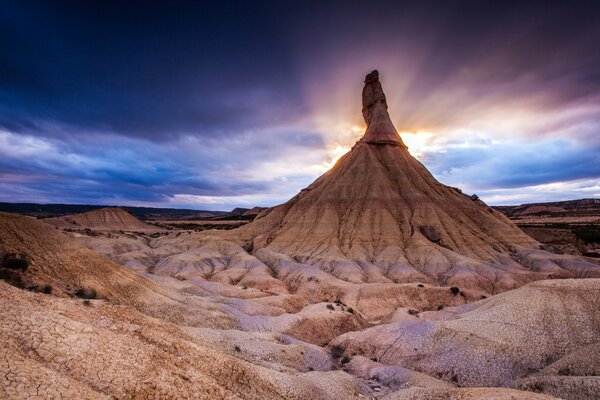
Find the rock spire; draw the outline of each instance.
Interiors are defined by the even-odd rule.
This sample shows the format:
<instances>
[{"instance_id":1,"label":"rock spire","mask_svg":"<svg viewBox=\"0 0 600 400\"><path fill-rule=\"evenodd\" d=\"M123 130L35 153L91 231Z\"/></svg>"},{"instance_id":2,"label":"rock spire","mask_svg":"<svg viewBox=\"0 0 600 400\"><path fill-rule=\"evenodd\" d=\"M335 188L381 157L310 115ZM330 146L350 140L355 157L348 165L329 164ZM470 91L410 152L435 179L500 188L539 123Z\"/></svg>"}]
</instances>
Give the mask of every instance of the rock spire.
<instances>
[{"instance_id":1,"label":"rock spire","mask_svg":"<svg viewBox=\"0 0 600 400\"><path fill-rule=\"evenodd\" d=\"M362 93L362 111L363 117L367 125L366 131L361 141L362 142L373 144L388 144L405 146L400 137L390 118L387 110L388 108L385 95L379 80L379 72L375 70L365 76L365 84Z\"/></svg>"}]
</instances>

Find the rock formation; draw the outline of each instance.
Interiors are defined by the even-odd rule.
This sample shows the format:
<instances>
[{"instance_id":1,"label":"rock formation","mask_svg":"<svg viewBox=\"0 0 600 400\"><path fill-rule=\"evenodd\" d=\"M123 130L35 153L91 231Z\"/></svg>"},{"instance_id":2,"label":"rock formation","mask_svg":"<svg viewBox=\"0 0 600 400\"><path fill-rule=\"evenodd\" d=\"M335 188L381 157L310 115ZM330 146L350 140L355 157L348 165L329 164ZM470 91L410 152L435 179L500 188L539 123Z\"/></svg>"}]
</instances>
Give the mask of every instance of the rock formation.
<instances>
[{"instance_id":1,"label":"rock formation","mask_svg":"<svg viewBox=\"0 0 600 400\"><path fill-rule=\"evenodd\" d=\"M119 207L107 207L87 212L73 215L45 219L45 222L57 227L64 229L72 229L77 230L88 229L98 231L156 231L161 230L160 228L144 223L136 218L124 209Z\"/></svg>"},{"instance_id":2,"label":"rock formation","mask_svg":"<svg viewBox=\"0 0 600 400\"><path fill-rule=\"evenodd\" d=\"M361 141L366 143L377 144L404 145L393 124L389 116L386 98L381 84L379 80L379 74L376 70L365 76L365 84L362 94L362 112L364 120L367 125L367 129Z\"/></svg>"},{"instance_id":3,"label":"rock formation","mask_svg":"<svg viewBox=\"0 0 600 400\"><path fill-rule=\"evenodd\" d=\"M542 250L539 243L524 233L505 216L474 197L440 183L409 152L391 122L378 73L374 72L366 76L363 94L363 113L367 127L364 137L325 174L284 204L262 211L253 222L232 231L208 231L191 234L169 235L155 239L139 241L127 237L86 239L89 247L130 268L179 279L243 286L276 293L298 295L312 302L341 300L371 322L380 321L400 308L430 310L460 304L521 286L531 281L552 278L600 277L600 266L590 259L555 254ZM450 287L457 287L459 292L449 292Z\"/></svg>"},{"instance_id":4,"label":"rock formation","mask_svg":"<svg viewBox=\"0 0 600 400\"><path fill-rule=\"evenodd\" d=\"M376 70L366 76L363 92L363 115L367 124L366 135L326 173L286 203L263 212L254 222L238 229L235 233L260 260L290 258L301 264L316 266L347 282L424 282L436 285L453 285L473 288L492 293L514 288L532 280L545 278L552 274L568 277L580 276L585 270L599 276L598 266L583 260L577 260L536 252L540 244L525 234L501 213L487 206L479 200L438 182L421 163L410 154L390 120L385 96ZM531 258L533 253L545 259L543 267Z\"/></svg>"}]
</instances>

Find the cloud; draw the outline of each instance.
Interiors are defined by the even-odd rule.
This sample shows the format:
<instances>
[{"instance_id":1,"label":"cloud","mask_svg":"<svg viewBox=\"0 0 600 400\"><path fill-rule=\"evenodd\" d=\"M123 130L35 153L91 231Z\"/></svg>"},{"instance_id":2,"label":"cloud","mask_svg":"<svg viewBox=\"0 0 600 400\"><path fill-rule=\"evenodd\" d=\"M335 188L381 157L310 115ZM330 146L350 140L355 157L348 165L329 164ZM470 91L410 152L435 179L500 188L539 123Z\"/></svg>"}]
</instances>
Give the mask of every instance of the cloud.
<instances>
[{"instance_id":1,"label":"cloud","mask_svg":"<svg viewBox=\"0 0 600 400\"><path fill-rule=\"evenodd\" d=\"M419 157L438 179L448 185L461 187L468 192L476 192L485 200L495 204L505 200L540 200L541 193L551 194L542 188L570 188L562 196L552 193L552 199L560 197L561 199L586 196L597 192L594 186L599 178L600 164L600 146L593 146L564 138L537 140L496 139L472 135L460 141L438 137L432 151L425 150ZM578 185L568 186L567 182L589 182L589 185Z\"/></svg>"},{"instance_id":2,"label":"cloud","mask_svg":"<svg viewBox=\"0 0 600 400\"><path fill-rule=\"evenodd\" d=\"M597 50L600 22L597 1L546 5L542 14L538 6L463 2L411 2L288 4L269 2L186 3L175 6L168 3L43 3L22 1L7 4L0 16L0 200L23 201L190 206L218 208L242 204L272 205L290 197L322 173L362 132L360 93L364 74L377 67L380 71L392 118L412 150L442 182L464 188L494 202L560 197L557 191L542 189L554 184L573 197L591 196L600 173L600 54Z\"/></svg>"},{"instance_id":3,"label":"cloud","mask_svg":"<svg viewBox=\"0 0 600 400\"><path fill-rule=\"evenodd\" d=\"M99 204L124 204L185 206L190 204L190 199L196 199L196 205L216 209L233 204L225 199L256 199L259 204L274 205L276 201L295 193L297 185L307 185L318 171L312 163L322 159L325 150L319 135L315 133L277 130L241 135L231 138L217 140L219 145L191 136L166 144L158 144L142 140L114 136L110 138L110 146L101 147L106 135L97 143L93 140L85 142L67 142L54 138L45 138L0 131L0 197L3 201L80 202ZM305 167L297 167L302 160L312 162ZM253 146L258 146L259 151L248 151ZM254 135L258 138L255 143L250 140ZM210 198L214 200L197 203Z\"/></svg>"}]
</instances>

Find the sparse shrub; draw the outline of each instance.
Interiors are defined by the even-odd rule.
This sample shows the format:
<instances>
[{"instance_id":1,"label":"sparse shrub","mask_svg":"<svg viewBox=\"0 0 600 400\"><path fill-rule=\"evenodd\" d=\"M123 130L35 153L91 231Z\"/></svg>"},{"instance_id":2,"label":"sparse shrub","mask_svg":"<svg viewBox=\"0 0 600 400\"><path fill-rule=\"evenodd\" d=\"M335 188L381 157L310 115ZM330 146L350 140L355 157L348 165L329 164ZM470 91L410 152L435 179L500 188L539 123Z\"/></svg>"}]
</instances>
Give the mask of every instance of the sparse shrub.
<instances>
[{"instance_id":1,"label":"sparse shrub","mask_svg":"<svg viewBox=\"0 0 600 400\"><path fill-rule=\"evenodd\" d=\"M418 284L417 287L422 288L425 286L422 284Z\"/></svg>"},{"instance_id":2,"label":"sparse shrub","mask_svg":"<svg viewBox=\"0 0 600 400\"><path fill-rule=\"evenodd\" d=\"M487 297L488 296L482 295L481 294L481 299L486 299Z\"/></svg>"},{"instance_id":3,"label":"sparse shrub","mask_svg":"<svg viewBox=\"0 0 600 400\"><path fill-rule=\"evenodd\" d=\"M91 304L90 300L84 300L83 303L84 306L91 306Z\"/></svg>"},{"instance_id":4,"label":"sparse shrub","mask_svg":"<svg viewBox=\"0 0 600 400\"><path fill-rule=\"evenodd\" d=\"M15 287L22 289L26 288L25 287L25 283L23 281L21 272L17 270L6 269L4 268L0 268L0 279Z\"/></svg>"},{"instance_id":5,"label":"sparse shrub","mask_svg":"<svg viewBox=\"0 0 600 400\"><path fill-rule=\"evenodd\" d=\"M409 309L408 312L409 315L417 316L419 315L419 311L414 309Z\"/></svg>"},{"instance_id":6,"label":"sparse shrub","mask_svg":"<svg viewBox=\"0 0 600 400\"><path fill-rule=\"evenodd\" d=\"M451 293L455 296L459 294L460 293L460 289L457 287L454 286L449 289Z\"/></svg>"},{"instance_id":7,"label":"sparse shrub","mask_svg":"<svg viewBox=\"0 0 600 400\"><path fill-rule=\"evenodd\" d=\"M571 371L567 368L563 368L558 371L558 375L564 376L568 376L571 375Z\"/></svg>"},{"instance_id":8,"label":"sparse shrub","mask_svg":"<svg viewBox=\"0 0 600 400\"><path fill-rule=\"evenodd\" d=\"M352 314L354 313L354 311L352 307L349 307L345 310L348 312Z\"/></svg>"},{"instance_id":9,"label":"sparse shrub","mask_svg":"<svg viewBox=\"0 0 600 400\"><path fill-rule=\"evenodd\" d=\"M340 358L343 355L344 351L343 347L342 347L338 345L335 345L331 347L331 354L334 359Z\"/></svg>"},{"instance_id":10,"label":"sparse shrub","mask_svg":"<svg viewBox=\"0 0 600 400\"><path fill-rule=\"evenodd\" d=\"M328 304L327 303L326 308L330 310L334 310L335 309L333 305L332 304Z\"/></svg>"},{"instance_id":11,"label":"sparse shrub","mask_svg":"<svg viewBox=\"0 0 600 400\"><path fill-rule=\"evenodd\" d=\"M342 364L346 364L350 362L350 358L346 356L345 356L341 358L340 363Z\"/></svg>"},{"instance_id":12,"label":"sparse shrub","mask_svg":"<svg viewBox=\"0 0 600 400\"><path fill-rule=\"evenodd\" d=\"M235 344L234 349L236 352L241 352L241 348L237 345L236 346Z\"/></svg>"},{"instance_id":13,"label":"sparse shrub","mask_svg":"<svg viewBox=\"0 0 600 400\"><path fill-rule=\"evenodd\" d=\"M95 299L97 298L97 294L96 290L92 288L88 289L81 288L77 290L74 293L75 296L84 299Z\"/></svg>"},{"instance_id":14,"label":"sparse shrub","mask_svg":"<svg viewBox=\"0 0 600 400\"><path fill-rule=\"evenodd\" d=\"M247 290L247 286L242 286L243 291L244 290Z\"/></svg>"},{"instance_id":15,"label":"sparse shrub","mask_svg":"<svg viewBox=\"0 0 600 400\"><path fill-rule=\"evenodd\" d=\"M376 357L371 357L371 361L376 362L378 362L378 358Z\"/></svg>"},{"instance_id":16,"label":"sparse shrub","mask_svg":"<svg viewBox=\"0 0 600 400\"><path fill-rule=\"evenodd\" d=\"M439 311L444 309L444 306L443 305L439 305L437 308L438 312Z\"/></svg>"},{"instance_id":17,"label":"sparse shrub","mask_svg":"<svg viewBox=\"0 0 600 400\"><path fill-rule=\"evenodd\" d=\"M524 389L530 391L536 392L538 393L542 393L544 389L543 384L540 382L534 382L530 384L525 386Z\"/></svg>"},{"instance_id":18,"label":"sparse shrub","mask_svg":"<svg viewBox=\"0 0 600 400\"><path fill-rule=\"evenodd\" d=\"M13 253L10 253L3 256L1 267L4 268L14 270L24 271L28 270L29 262L27 259L26 255L22 254L19 256Z\"/></svg>"},{"instance_id":19,"label":"sparse shrub","mask_svg":"<svg viewBox=\"0 0 600 400\"><path fill-rule=\"evenodd\" d=\"M600 228L596 226L592 225L581 227L573 230L573 232L577 237L579 239L588 244L591 243L600 243Z\"/></svg>"},{"instance_id":20,"label":"sparse shrub","mask_svg":"<svg viewBox=\"0 0 600 400\"><path fill-rule=\"evenodd\" d=\"M314 371L314 368L312 367L308 367L309 372L310 371Z\"/></svg>"},{"instance_id":21,"label":"sparse shrub","mask_svg":"<svg viewBox=\"0 0 600 400\"><path fill-rule=\"evenodd\" d=\"M41 288L41 292L45 294L51 294L52 292L52 286L47 284L46 284Z\"/></svg>"}]
</instances>

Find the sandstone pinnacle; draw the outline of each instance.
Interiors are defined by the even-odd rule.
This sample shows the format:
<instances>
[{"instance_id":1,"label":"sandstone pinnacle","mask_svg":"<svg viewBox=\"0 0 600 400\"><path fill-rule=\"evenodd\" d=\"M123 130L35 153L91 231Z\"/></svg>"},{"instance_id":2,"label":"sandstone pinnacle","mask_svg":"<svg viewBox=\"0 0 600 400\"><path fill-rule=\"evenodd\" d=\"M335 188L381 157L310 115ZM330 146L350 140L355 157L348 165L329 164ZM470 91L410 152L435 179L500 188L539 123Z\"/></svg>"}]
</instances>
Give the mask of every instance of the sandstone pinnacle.
<instances>
[{"instance_id":1,"label":"sandstone pinnacle","mask_svg":"<svg viewBox=\"0 0 600 400\"><path fill-rule=\"evenodd\" d=\"M375 70L365 76L365 84L362 93L362 112L367 128L361 142L373 144L388 144L405 146L391 120L388 113L388 108L385 95L381 84L379 80L379 72Z\"/></svg>"}]
</instances>

